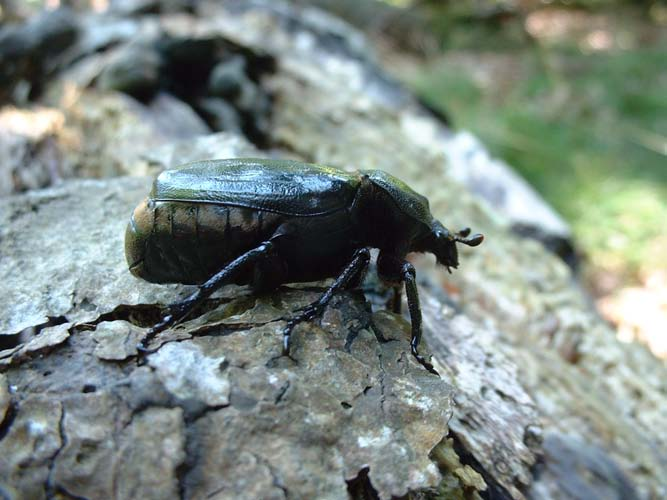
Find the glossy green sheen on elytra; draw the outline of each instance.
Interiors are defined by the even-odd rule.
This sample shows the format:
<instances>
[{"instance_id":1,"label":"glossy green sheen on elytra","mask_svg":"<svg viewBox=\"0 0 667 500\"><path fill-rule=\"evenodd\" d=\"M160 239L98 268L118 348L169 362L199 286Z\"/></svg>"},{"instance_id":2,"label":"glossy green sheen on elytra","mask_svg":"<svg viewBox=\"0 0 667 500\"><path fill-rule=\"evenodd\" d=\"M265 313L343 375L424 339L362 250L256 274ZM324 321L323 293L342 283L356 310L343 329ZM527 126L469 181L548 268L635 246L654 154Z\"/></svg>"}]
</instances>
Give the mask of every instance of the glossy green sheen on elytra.
<instances>
[{"instance_id":1,"label":"glossy green sheen on elytra","mask_svg":"<svg viewBox=\"0 0 667 500\"><path fill-rule=\"evenodd\" d=\"M198 203L217 203L297 216L315 216L330 213L349 206L360 183L359 173L349 173L330 167L287 160L247 159L235 159L203 161L187 164L178 169L165 171L158 177L149 197L157 201L174 201Z\"/></svg>"}]
</instances>

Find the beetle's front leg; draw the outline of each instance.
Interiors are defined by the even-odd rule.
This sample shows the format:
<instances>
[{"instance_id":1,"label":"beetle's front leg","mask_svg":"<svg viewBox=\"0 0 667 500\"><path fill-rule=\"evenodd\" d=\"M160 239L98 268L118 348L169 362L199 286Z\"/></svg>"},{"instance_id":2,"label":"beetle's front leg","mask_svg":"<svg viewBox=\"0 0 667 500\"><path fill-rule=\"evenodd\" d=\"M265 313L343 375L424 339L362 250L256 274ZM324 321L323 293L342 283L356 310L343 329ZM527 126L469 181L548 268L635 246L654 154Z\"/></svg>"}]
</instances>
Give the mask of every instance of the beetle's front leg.
<instances>
[{"instance_id":1,"label":"beetle's front leg","mask_svg":"<svg viewBox=\"0 0 667 500\"><path fill-rule=\"evenodd\" d=\"M398 255L390 252L381 252L378 257L377 264L378 274L383 281L389 283L393 286L396 298L399 302L395 305L400 312L400 290L399 285L404 281L408 306L411 322L411 351L416 360L430 372L438 375L432 364L427 361L418 351L419 346L422 334L422 317L416 281L416 274L413 265Z\"/></svg>"},{"instance_id":2,"label":"beetle's front leg","mask_svg":"<svg viewBox=\"0 0 667 500\"><path fill-rule=\"evenodd\" d=\"M336 292L347 287L363 278L364 273L370 260L370 251L366 248L362 248L355 252L351 261L344 269L334 282L318 300L308 305L295 317L289 320L283 331L283 355L289 355L291 335L292 330L298 323L312 319L323 310L333 297Z\"/></svg>"},{"instance_id":3,"label":"beetle's front leg","mask_svg":"<svg viewBox=\"0 0 667 500\"><path fill-rule=\"evenodd\" d=\"M147 348L151 340L159 333L167 328L180 322L186 318L196 306L200 304L220 287L233 281L243 269L260 259L265 257L272 251L274 244L270 241L266 241L257 247L248 251L228 264L198 288L198 290L184 300L169 306L170 313L148 331L136 348L143 354L153 352Z\"/></svg>"},{"instance_id":4,"label":"beetle's front leg","mask_svg":"<svg viewBox=\"0 0 667 500\"><path fill-rule=\"evenodd\" d=\"M405 283L406 294L407 298L409 312L411 320L411 328L412 332L411 339L411 351L416 360L421 364L429 371L434 374L439 375L432 365L423 356L419 354L418 349L421 340L422 330L422 317L416 281L416 273L413 265L406 261L402 267L402 277Z\"/></svg>"}]
</instances>

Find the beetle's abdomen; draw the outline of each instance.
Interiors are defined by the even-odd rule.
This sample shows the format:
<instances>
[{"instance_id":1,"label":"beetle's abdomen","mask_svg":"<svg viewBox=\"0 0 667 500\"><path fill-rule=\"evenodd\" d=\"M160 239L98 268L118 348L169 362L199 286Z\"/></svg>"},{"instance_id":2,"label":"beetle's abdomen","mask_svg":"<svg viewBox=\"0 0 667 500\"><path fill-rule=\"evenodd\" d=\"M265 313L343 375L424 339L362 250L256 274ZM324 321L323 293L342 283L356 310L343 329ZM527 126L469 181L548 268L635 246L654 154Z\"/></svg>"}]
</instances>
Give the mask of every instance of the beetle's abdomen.
<instances>
[{"instance_id":1,"label":"beetle's abdomen","mask_svg":"<svg viewBox=\"0 0 667 500\"><path fill-rule=\"evenodd\" d=\"M136 208L127 229L125 242L126 256L131 271L135 276L151 282L161 283L174 282L190 284L203 283L227 263L246 251L257 246L271 236L280 223L282 216L253 209L215 204L172 201L155 201L148 198Z\"/></svg>"},{"instance_id":2,"label":"beetle's abdomen","mask_svg":"<svg viewBox=\"0 0 667 500\"><path fill-rule=\"evenodd\" d=\"M138 205L133 212L125 234L125 252L127 263L132 274L143 279L144 272L145 250L153 230L154 222L154 211L148 207L149 199L147 198Z\"/></svg>"}]
</instances>

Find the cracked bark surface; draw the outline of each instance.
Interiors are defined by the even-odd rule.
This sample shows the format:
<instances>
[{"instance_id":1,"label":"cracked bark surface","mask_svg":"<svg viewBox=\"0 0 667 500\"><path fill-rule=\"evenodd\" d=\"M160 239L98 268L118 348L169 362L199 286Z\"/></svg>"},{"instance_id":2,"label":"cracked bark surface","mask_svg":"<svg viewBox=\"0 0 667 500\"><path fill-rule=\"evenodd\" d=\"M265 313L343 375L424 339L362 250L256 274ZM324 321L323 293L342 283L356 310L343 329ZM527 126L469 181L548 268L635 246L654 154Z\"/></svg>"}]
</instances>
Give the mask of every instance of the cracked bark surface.
<instances>
[{"instance_id":1,"label":"cracked bark surface","mask_svg":"<svg viewBox=\"0 0 667 500\"><path fill-rule=\"evenodd\" d=\"M67 181L56 187L0 199L0 496L11 498L356 498L404 496L408 498L664 498L667 456L667 369L642 347L621 345L590 308L567 267L537 243L511 234L512 223L458 181L444 158L468 156L442 149L456 147L449 130L419 109L410 95L380 72L360 34L319 11L257 0L250 2L201 2L193 13L82 16L71 61L45 85L43 103L58 110L58 128L48 131L65 176L101 177L130 174L141 177ZM151 285L131 277L123 255L123 233L132 208L148 193L151 180L142 176L192 160L239 156L285 156L347 168L379 168L398 176L429 198L432 212L452 229L468 224L488 237L480 248L462 250L460 270L446 277L425 259L415 258L424 318L424 353L430 352L442 379L426 373L408 353L409 323L383 309L386 299L370 272L365 297L358 292L338 294L320 320L301 325L294 331L292 360L279 356L283 320L321 294L322 284L288 286L259 297L240 287L225 287L204 304L200 315L156 338L159 350L138 363L136 341L160 316L164 305L190 292L192 287ZM272 97L271 151L259 151L237 132L207 133L185 102L161 92L145 103L121 93L90 88L109 58L136 34L171 37L192 48L213 42L243 54L250 65L276 61L275 72L257 81ZM40 155L31 165L38 171L47 163Z\"/></svg>"},{"instance_id":2,"label":"cracked bark surface","mask_svg":"<svg viewBox=\"0 0 667 500\"><path fill-rule=\"evenodd\" d=\"M451 387L419 366L409 354L409 324L384 312L372 313L360 292L338 296L318 323L297 328L291 358L281 357L283 319L294 310L316 299L321 292L311 289L287 289L259 298L240 286L224 289L208 312L160 336L161 348L138 364L135 345L145 323L157 314L160 294L171 292L167 302L182 291L143 284L127 273L121 248L123 233L119 224L103 224L107 220L121 220L147 191L148 179L122 178L103 182L73 181L65 186L0 202L14 224L20 224L22 237L32 239L32 247L16 247L13 262L27 261L31 252L67 229L81 233L96 231L96 237L78 240L78 266L117 278L105 288L98 281L83 289L81 280L55 280L64 273L52 264L69 259L68 245L50 247L51 273L12 293L46 297L45 316L60 315L69 321L38 331L30 341L2 353L2 362L17 405L17 415L0 444L0 474L6 492L38 498L58 493L84 498L193 498L284 497L288 492L297 497L347 498L346 482L367 466L373 486L384 499L437 485L442 475L428 453L445 437L451 412ZM125 320L112 319L123 294ZM53 215L45 229L34 222L43 214ZM40 315L28 315L17 326L44 320ZM60 295L78 301L52 301ZM143 286L156 289L141 295ZM22 308L12 316L21 318Z\"/></svg>"}]
</instances>

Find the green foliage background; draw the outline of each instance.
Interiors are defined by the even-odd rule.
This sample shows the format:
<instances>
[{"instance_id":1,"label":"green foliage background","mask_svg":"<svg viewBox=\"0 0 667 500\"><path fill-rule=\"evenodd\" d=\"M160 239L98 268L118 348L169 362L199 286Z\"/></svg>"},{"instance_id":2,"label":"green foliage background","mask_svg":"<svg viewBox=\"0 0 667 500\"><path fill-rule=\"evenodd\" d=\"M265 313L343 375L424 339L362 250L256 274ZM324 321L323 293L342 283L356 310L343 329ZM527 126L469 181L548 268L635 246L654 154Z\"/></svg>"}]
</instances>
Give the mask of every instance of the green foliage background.
<instances>
[{"instance_id":1,"label":"green foliage background","mask_svg":"<svg viewBox=\"0 0 667 500\"><path fill-rule=\"evenodd\" d=\"M587 256L589 276L612 272L628 283L658 268L665 269L667 252L667 45L666 26L661 24L667 17L667 9L655 2L636 2L630 7L610 0L578 2L587 9L569 10L577 15L592 16L605 25L603 40L611 40L611 46L596 50L587 49L578 34L545 40L533 37L526 31L526 19L534 10L508 10L508 2L429 2L429 19L442 47L409 79L415 90L429 103L450 115L456 128L466 128L482 138L494 154L504 159L530 181L555 208L572 224L577 240ZM537 5L545 13L556 12Z\"/></svg>"}]
</instances>

